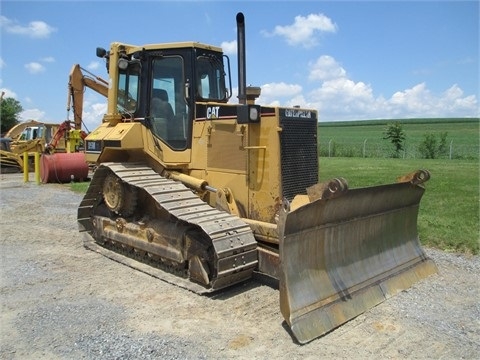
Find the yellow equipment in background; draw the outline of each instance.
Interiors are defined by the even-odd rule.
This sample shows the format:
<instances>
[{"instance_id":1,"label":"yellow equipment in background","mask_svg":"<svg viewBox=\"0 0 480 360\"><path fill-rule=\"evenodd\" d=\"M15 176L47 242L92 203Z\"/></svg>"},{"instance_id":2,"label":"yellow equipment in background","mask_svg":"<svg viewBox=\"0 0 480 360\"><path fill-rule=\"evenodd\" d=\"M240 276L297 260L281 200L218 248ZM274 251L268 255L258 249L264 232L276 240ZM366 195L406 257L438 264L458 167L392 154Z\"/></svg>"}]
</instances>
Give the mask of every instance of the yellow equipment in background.
<instances>
[{"instance_id":1,"label":"yellow equipment in background","mask_svg":"<svg viewBox=\"0 0 480 360\"><path fill-rule=\"evenodd\" d=\"M397 183L350 190L346 181L340 178L319 184L317 141L318 115L315 109L263 106L255 104L261 89L246 86L245 69L245 27L243 13L237 15L238 49L238 104L230 103L232 90L229 61L220 48L195 42L175 43L137 46L112 42L109 52L97 47L97 55L106 59L111 85L108 89L108 110L101 125L85 138L87 161L98 163L88 190L78 209L79 230L86 233L86 246L117 260L199 293L213 292L249 279L256 272L279 280L280 309L298 342L305 343L333 329L437 270L420 246L417 230L417 216L424 189L422 183L430 178L427 170L414 171Z\"/></svg>"},{"instance_id":2,"label":"yellow equipment in background","mask_svg":"<svg viewBox=\"0 0 480 360\"><path fill-rule=\"evenodd\" d=\"M22 163L24 162L23 157L26 152L28 155L28 163L31 171L33 170L34 158L34 153L43 153L47 145L53 138L57 132L61 124L49 123L33 120L27 120L29 121L22 122L14 126L6 133L5 138L10 138L11 140L10 145L11 151L21 157ZM57 152L65 152L66 144L64 139L59 139Z\"/></svg>"},{"instance_id":3,"label":"yellow equipment in background","mask_svg":"<svg viewBox=\"0 0 480 360\"><path fill-rule=\"evenodd\" d=\"M10 144L12 139L8 138L0 138L0 173L7 173L22 172L23 170L22 158L17 154L11 151Z\"/></svg>"}]
</instances>

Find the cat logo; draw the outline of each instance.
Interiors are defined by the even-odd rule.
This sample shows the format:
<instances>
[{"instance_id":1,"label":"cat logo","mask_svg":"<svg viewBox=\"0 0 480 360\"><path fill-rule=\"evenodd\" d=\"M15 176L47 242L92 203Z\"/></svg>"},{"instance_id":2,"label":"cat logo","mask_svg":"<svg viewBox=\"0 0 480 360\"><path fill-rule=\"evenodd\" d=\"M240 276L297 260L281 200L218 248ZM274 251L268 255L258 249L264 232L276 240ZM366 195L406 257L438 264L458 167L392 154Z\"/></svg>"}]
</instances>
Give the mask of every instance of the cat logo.
<instances>
[{"instance_id":1,"label":"cat logo","mask_svg":"<svg viewBox=\"0 0 480 360\"><path fill-rule=\"evenodd\" d=\"M215 106L213 107L207 107L207 110L206 115L207 119L214 119L219 118L219 110L220 106Z\"/></svg>"}]
</instances>

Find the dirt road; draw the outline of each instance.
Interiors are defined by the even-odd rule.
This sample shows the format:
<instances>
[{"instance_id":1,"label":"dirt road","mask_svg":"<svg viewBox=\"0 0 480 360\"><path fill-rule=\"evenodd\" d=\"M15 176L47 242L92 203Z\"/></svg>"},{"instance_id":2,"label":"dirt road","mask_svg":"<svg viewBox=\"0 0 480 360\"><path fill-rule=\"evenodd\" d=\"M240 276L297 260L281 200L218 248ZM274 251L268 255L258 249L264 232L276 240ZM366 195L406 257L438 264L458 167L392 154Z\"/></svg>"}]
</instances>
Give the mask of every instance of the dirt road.
<instances>
[{"instance_id":1,"label":"dirt road","mask_svg":"<svg viewBox=\"0 0 480 360\"><path fill-rule=\"evenodd\" d=\"M241 285L214 297L200 296L158 280L85 249L76 224L76 210L82 196L70 191L68 185L24 183L21 175L3 174L0 180L0 234L1 268L0 359L223 359L227 358L270 359L316 359L320 358L381 359L469 359L480 358L480 293L479 288L480 258L448 253L427 249L428 253L436 262L440 272L361 315L325 336L301 347L293 341L279 311L278 291L257 281Z\"/></svg>"}]
</instances>

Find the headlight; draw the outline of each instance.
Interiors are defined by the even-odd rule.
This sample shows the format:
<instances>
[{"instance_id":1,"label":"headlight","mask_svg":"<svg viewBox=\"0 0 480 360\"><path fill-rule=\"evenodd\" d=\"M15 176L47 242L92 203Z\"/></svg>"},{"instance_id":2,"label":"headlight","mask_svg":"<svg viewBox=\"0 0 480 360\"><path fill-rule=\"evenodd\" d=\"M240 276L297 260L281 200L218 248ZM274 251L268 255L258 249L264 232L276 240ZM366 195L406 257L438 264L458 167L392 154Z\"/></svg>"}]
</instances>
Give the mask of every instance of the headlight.
<instances>
[{"instance_id":1,"label":"headlight","mask_svg":"<svg viewBox=\"0 0 480 360\"><path fill-rule=\"evenodd\" d=\"M252 122L258 122L259 118L259 109L258 109L255 107L250 107L249 112L249 121Z\"/></svg>"},{"instance_id":2,"label":"headlight","mask_svg":"<svg viewBox=\"0 0 480 360\"><path fill-rule=\"evenodd\" d=\"M118 66L120 70L126 70L128 67L129 63L127 59L121 58L118 61Z\"/></svg>"},{"instance_id":3,"label":"headlight","mask_svg":"<svg viewBox=\"0 0 480 360\"><path fill-rule=\"evenodd\" d=\"M260 105L253 105L247 104L249 105L238 105L237 108L237 123L241 124L250 123L259 123L260 121L261 116Z\"/></svg>"}]
</instances>

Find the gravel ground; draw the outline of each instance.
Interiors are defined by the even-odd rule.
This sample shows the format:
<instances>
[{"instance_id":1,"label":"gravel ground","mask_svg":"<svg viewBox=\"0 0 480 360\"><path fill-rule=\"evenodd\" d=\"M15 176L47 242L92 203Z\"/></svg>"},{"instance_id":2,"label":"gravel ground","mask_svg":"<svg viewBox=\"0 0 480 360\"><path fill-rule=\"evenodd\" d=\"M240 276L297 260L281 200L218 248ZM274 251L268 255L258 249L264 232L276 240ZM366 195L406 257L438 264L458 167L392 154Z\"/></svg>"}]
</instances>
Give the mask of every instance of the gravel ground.
<instances>
[{"instance_id":1,"label":"gravel ground","mask_svg":"<svg viewBox=\"0 0 480 360\"><path fill-rule=\"evenodd\" d=\"M439 268L439 273L375 307L321 338L302 346L293 341L279 311L278 290L253 280L212 297L197 295L139 272L85 249L76 224L76 210L82 196L70 191L68 185L24 183L20 174L0 174L0 254L1 268L0 359L270 359L274 358L291 359L344 358L367 359L480 359L480 293L479 288L480 258L426 249Z\"/></svg>"}]
</instances>

